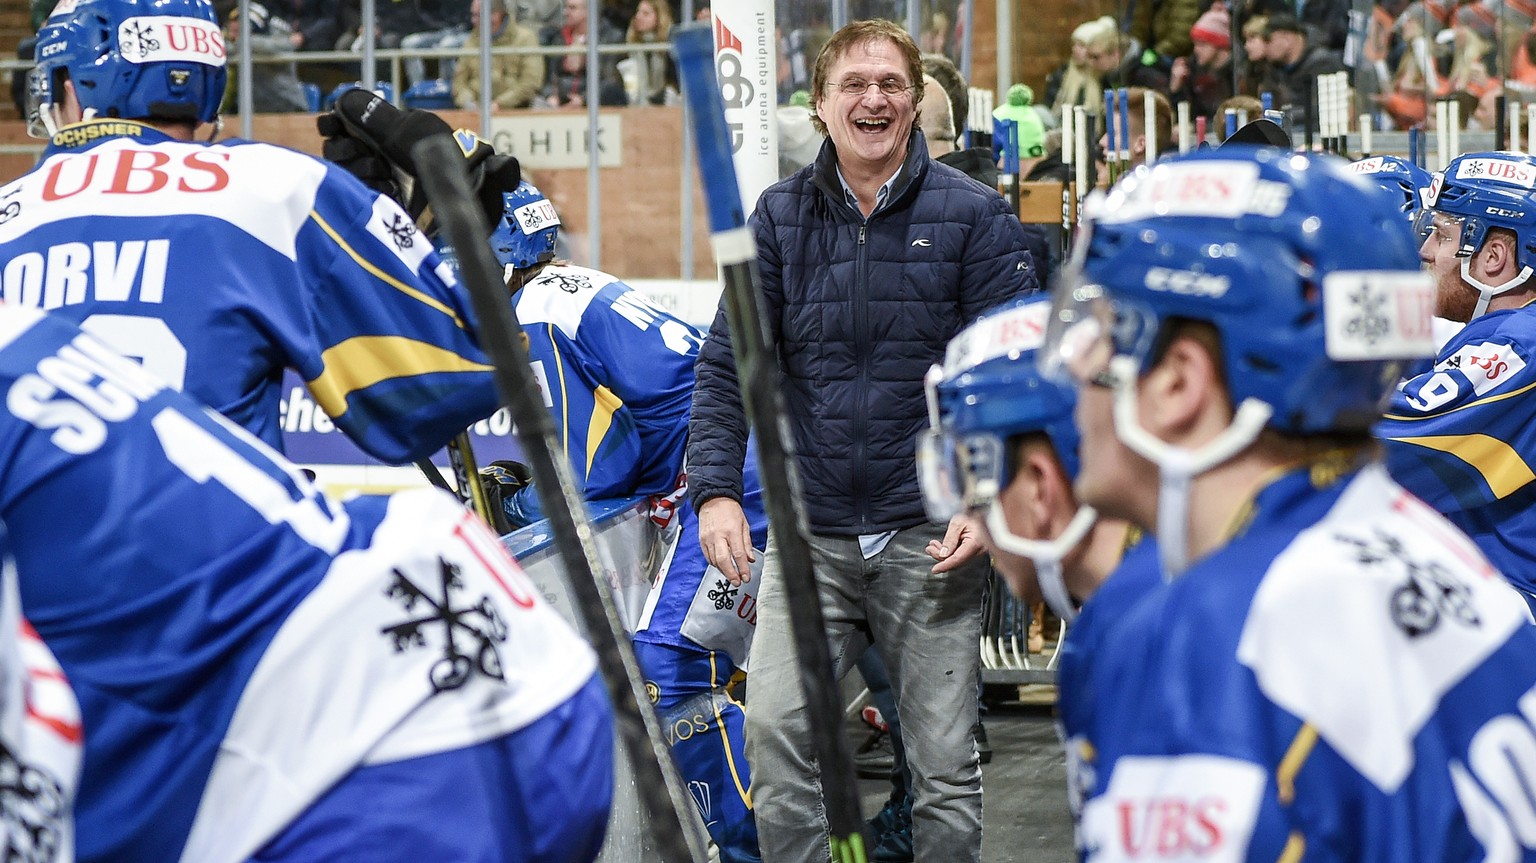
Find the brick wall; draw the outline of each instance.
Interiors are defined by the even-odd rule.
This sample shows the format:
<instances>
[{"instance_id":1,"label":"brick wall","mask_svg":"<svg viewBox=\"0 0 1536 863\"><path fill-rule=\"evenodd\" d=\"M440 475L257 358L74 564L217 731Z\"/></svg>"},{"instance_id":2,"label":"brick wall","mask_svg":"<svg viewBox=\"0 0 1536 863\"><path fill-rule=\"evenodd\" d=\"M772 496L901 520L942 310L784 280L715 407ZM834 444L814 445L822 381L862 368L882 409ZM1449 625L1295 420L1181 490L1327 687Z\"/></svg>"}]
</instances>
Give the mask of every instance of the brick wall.
<instances>
[{"instance_id":1,"label":"brick wall","mask_svg":"<svg viewBox=\"0 0 1536 863\"><path fill-rule=\"evenodd\" d=\"M22 40L31 35L30 18L30 11L26 0L0 0L0 57L15 58L17 47ZM0 74L0 119L1 120L14 120L18 117L14 104L10 96L10 72Z\"/></svg>"}]
</instances>

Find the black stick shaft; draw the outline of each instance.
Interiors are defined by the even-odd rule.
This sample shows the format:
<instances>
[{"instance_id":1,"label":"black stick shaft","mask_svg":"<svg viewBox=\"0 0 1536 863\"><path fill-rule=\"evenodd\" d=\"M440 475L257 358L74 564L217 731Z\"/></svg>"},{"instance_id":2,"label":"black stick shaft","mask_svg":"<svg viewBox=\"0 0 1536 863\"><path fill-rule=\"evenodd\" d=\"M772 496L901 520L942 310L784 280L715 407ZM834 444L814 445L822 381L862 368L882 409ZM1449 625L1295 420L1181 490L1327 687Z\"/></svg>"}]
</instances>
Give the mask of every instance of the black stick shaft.
<instances>
[{"instance_id":1,"label":"black stick shaft","mask_svg":"<svg viewBox=\"0 0 1536 863\"><path fill-rule=\"evenodd\" d=\"M593 646L612 705L618 732L629 754L637 788L664 861L702 863L707 857L690 802L667 752L663 730L643 693L643 682L628 637L609 592L590 523L548 411L540 400L519 324L486 239L490 233L469 186L462 154L449 136L429 136L413 147L412 158L437 218L455 252L479 322L479 338L493 365L496 385L515 422L517 437L530 464L542 506L564 565L577 612Z\"/></svg>"}]
</instances>

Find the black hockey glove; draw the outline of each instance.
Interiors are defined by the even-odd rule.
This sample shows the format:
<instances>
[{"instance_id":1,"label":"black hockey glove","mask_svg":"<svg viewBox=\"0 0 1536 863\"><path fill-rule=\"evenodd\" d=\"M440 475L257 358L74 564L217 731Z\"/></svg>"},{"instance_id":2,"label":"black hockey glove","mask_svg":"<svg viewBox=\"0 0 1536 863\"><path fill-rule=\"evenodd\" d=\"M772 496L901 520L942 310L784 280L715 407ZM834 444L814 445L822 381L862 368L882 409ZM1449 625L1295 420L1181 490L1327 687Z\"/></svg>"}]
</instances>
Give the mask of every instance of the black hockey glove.
<instances>
[{"instance_id":1,"label":"black hockey glove","mask_svg":"<svg viewBox=\"0 0 1536 863\"><path fill-rule=\"evenodd\" d=\"M372 187L398 200L414 220L426 209L426 200L418 189L407 194L396 172L414 181L416 172L410 152L417 142L434 135L451 135L465 156L471 183L491 227L502 217L502 193L514 190L521 181L520 164L515 157L496 154L490 144L464 129L455 132L439 115L418 108L402 111L371 92L359 89L348 91L338 99L332 111L317 118L317 127L325 140L322 152L326 158L346 168Z\"/></svg>"},{"instance_id":2,"label":"black hockey glove","mask_svg":"<svg viewBox=\"0 0 1536 863\"><path fill-rule=\"evenodd\" d=\"M506 513L504 501L532 483L533 479L530 469L524 464L508 460L497 460L479 470L479 479L488 504L493 512L505 518Z\"/></svg>"}]
</instances>

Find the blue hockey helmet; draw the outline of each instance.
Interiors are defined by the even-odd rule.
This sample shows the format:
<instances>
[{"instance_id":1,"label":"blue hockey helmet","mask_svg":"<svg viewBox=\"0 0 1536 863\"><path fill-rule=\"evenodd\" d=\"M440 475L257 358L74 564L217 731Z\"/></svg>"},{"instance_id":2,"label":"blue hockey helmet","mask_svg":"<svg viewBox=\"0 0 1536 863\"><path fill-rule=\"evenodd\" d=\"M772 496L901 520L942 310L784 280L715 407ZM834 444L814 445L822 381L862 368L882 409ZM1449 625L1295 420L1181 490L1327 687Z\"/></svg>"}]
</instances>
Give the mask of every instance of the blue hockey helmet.
<instances>
[{"instance_id":1,"label":"blue hockey helmet","mask_svg":"<svg viewBox=\"0 0 1536 863\"><path fill-rule=\"evenodd\" d=\"M1420 233L1418 216L1422 209L1422 195L1427 192L1432 180L1430 172L1408 160L1395 156L1384 155L1365 158L1350 163L1349 170L1376 183L1383 189L1394 195L1399 202L1399 208L1411 225L1415 223L1416 233Z\"/></svg>"},{"instance_id":2,"label":"blue hockey helmet","mask_svg":"<svg viewBox=\"0 0 1536 863\"><path fill-rule=\"evenodd\" d=\"M503 193L503 215L490 236L492 249L509 278L514 271L528 268L554 259L560 220L552 204L535 186L524 179L514 191Z\"/></svg>"},{"instance_id":3,"label":"blue hockey helmet","mask_svg":"<svg viewBox=\"0 0 1536 863\"><path fill-rule=\"evenodd\" d=\"M999 495L1011 481L1008 439L1021 434L1044 434L1069 478L1077 474L1079 436L1073 415L1077 395L1073 386L1042 374L1035 354L1044 345L1050 298L1034 295L985 314L950 341L942 364L933 366L926 379L931 428L920 436L917 447L919 482L930 519L939 523L965 511L984 510L989 535L1001 549L1031 559L1043 594L1057 614L1070 622L1075 612L1061 577L1061 559L1081 541L1096 518L1092 509L1083 508L1059 537L1047 540L1029 539L1013 534L1002 511Z\"/></svg>"},{"instance_id":4,"label":"blue hockey helmet","mask_svg":"<svg viewBox=\"0 0 1536 863\"><path fill-rule=\"evenodd\" d=\"M1377 418L1379 402L1396 379L1388 368L1395 361L1434 353L1428 330L1434 288L1422 270L1413 236L1394 199L1379 194L1338 160L1268 148L1225 148L1173 156L1127 178L1094 204L1052 317L1053 347L1044 358L1055 371L1077 354L1083 334L1064 340L1069 325L1094 314L1093 305L1107 299L1114 317L1102 319L1115 355L1133 357L1137 376L1156 363L1169 320L1203 321L1214 326L1222 339L1224 368L1234 405L1252 399L1270 408L1266 426L1285 432L1367 431Z\"/></svg>"},{"instance_id":5,"label":"blue hockey helmet","mask_svg":"<svg viewBox=\"0 0 1536 863\"><path fill-rule=\"evenodd\" d=\"M1443 228L1459 238L1456 256L1462 258L1462 278L1480 292L1480 298L1472 316L1483 315L1492 296L1528 284L1536 268L1536 157L1517 152L1482 152L1459 155L1432 178L1425 200L1428 216L1441 223L1451 222ZM1484 285L1470 274L1471 259L1483 245L1491 228L1502 228L1513 232L1517 239L1516 263L1522 270L1516 278L1500 286Z\"/></svg>"},{"instance_id":6,"label":"blue hockey helmet","mask_svg":"<svg viewBox=\"0 0 1536 863\"><path fill-rule=\"evenodd\" d=\"M1126 446L1158 466L1160 477L1157 535L1166 574L1177 575L1187 563L1187 513L1189 480L1247 449L1265 428L1291 434L1367 433L1379 416L1381 402L1398 380L1402 360L1433 355L1434 281L1421 269L1414 237L1395 200L1373 188L1335 157L1293 153L1273 147L1225 147L1169 157L1122 180L1108 195L1091 198L1071 261L1054 296L1047 349L1040 351L1047 372L1113 388L1115 433ZM1168 444L1139 425L1137 397L1140 378L1157 364L1180 322L1201 322L1214 328L1220 340L1220 364L1235 413L1227 428L1196 448Z\"/></svg>"},{"instance_id":7,"label":"blue hockey helmet","mask_svg":"<svg viewBox=\"0 0 1536 863\"><path fill-rule=\"evenodd\" d=\"M86 116L211 122L217 117L226 82L225 43L210 0L62 0L39 32L29 91L36 119L51 133L60 124L53 111L62 101L62 80L66 75Z\"/></svg>"}]
</instances>

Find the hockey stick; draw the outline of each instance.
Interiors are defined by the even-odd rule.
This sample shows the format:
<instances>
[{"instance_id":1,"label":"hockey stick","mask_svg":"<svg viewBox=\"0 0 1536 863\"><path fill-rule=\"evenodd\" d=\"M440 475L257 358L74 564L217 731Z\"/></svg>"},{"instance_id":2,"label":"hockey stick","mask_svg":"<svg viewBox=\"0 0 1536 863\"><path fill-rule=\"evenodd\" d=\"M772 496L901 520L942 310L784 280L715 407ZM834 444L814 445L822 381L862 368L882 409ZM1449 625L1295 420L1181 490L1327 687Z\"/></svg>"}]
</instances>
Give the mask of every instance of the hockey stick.
<instances>
[{"instance_id":1,"label":"hockey stick","mask_svg":"<svg viewBox=\"0 0 1536 863\"><path fill-rule=\"evenodd\" d=\"M468 288L479 325L479 340L492 361L495 383L514 420L517 438L529 463L581 621L594 649L613 709L617 731L629 755L637 790L659 844L659 859L673 863L706 860L704 840L689 808L693 805L670 759L661 725L643 692L643 681L626 632L618 616L599 558L590 522L550 416L541 399L524 342L501 276L501 268L491 254L483 211L471 193L461 152L448 136L430 136L412 147L413 162L445 236L457 254L461 278Z\"/></svg>"},{"instance_id":2,"label":"hockey stick","mask_svg":"<svg viewBox=\"0 0 1536 863\"><path fill-rule=\"evenodd\" d=\"M808 529L798 503L802 497L782 400L775 378L777 367L759 309L755 246L744 218L720 92L716 82L712 28L706 24L690 24L672 29L679 79L693 119L700 173L706 196L715 256L724 274L726 306L744 406L756 434L763 495L776 550L780 557L794 638L831 835L832 859L838 863L862 863L866 858L863 818L851 756L842 732L838 694L807 541Z\"/></svg>"}]
</instances>

